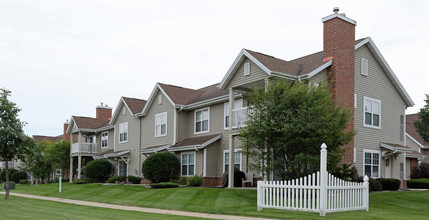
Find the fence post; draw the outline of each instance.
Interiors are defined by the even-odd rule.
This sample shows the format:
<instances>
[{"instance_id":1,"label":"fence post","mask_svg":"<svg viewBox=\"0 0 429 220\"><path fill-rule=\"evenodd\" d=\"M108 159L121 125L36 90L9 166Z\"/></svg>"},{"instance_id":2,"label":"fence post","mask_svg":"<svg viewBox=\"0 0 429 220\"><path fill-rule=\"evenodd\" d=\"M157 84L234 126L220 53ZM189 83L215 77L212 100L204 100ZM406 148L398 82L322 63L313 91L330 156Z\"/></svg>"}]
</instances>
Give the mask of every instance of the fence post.
<instances>
[{"instance_id":1,"label":"fence post","mask_svg":"<svg viewBox=\"0 0 429 220\"><path fill-rule=\"evenodd\" d=\"M325 143L323 143L321 147L320 156L320 199L319 197L320 203L320 216L325 216L326 214L327 200L327 188L326 190L327 182L327 147Z\"/></svg>"},{"instance_id":2,"label":"fence post","mask_svg":"<svg viewBox=\"0 0 429 220\"><path fill-rule=\"evenodd\" d=\"M262 181L257 181L257 211L262 211L261 202L262 204L262 198L261 194L263 193L262 190L262 189L261 185Z\"/></svg>"},{"instance_id":3,"label":"fence post","mask_svg":"<svg viewBox=\"0 0 429 220\"><path fill-rule=\"evenodd\" d=\"M364 183L363 183L365 190L364 188L364 193L363 197L365 210L368 211L369 211L369 183L369 179L367 175L365 175L364 178Z\"/></svg>"}]
</instances>

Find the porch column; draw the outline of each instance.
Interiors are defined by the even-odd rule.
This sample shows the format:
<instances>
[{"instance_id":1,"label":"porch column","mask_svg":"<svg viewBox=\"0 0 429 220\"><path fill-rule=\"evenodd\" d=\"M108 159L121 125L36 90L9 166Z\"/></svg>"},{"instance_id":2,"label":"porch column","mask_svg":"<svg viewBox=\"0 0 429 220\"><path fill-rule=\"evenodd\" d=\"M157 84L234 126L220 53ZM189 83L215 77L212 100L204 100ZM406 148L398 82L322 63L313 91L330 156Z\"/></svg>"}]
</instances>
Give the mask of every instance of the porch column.
<instances>
[{"instance_id":1,"label":"porch column","mask_svg":"<svg viewBox=\"0 0 429 220\"><path fill-rule=\"evenodd\" d=\"M79 153L78 158L78 172L77 179L81 179L81 156Z\"/></svg>"},{"instance_id":2,"label":"porch column","mask_svg":"<svg viewBox=\"0 0 429 220\"><path fill-rule=\"evenodd\" d=\"M228 188L234 188L234 161L233 163L234 155L234 136L231 134L230 133L229 140L229 157L228 176ZM229 87L229 131L232 131L233 114L232 114L234 106L234 89Z\"/></svg>"},{"instance_id":3,"label":"porch column","mask_svg":"<svg viewBox=\"0 0 429 220\"><path fill-rule=\"evenodd\" d=\"M70 157L70 163L69 178L69 182L72 183L73 179L73 157Z\"/></svg>"}]
</instances>

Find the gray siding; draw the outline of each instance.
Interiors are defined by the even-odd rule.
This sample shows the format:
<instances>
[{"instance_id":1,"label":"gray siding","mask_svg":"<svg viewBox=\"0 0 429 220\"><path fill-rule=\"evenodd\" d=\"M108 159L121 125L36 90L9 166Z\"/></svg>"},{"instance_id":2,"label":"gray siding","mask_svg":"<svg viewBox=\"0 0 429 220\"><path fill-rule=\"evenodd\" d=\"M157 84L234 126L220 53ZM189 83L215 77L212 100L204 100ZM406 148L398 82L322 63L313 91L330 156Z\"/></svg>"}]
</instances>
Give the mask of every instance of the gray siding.
<instances>
[{"instance_id":1,"label":"gray siding","mask_svg":"<svg viewBox=\"0 0 429 220\"><path fill-rule=\"evenodd\" d=\"M327 76L327 69L324 70L318 73L312 77L310 78L310 82L314 83L318 83L319 84L323 82L327 82L328 77Z\"/></svg>"},{"instance_id":2,"label":"gray siding","mask_svg":"<svg viewBox=\"0 0 429 220\"><path fill-rule=\"evenodd\" d=\"M400 115L405 115L405 108L406 104L385 73L370 51L367 46L363 46L356 51L355 60L355 92L357 95L357 107L354 114L354 126L357 131L355 138L355 148L357 149L356 166L361 176L363 173L363 149L376 150L380 150L380 142L383 142L403 145L405 143L400 141ZM376 99L381 101L381 129L364 127L364 97ZM361 58L363 57L369 60L369 72L368 76L361 75ZM399 178L399 161L395 159L393 166L393 178ZM381 165L381 176L384 176L384 161L382 158Z\"/></svg>"},{"instance_id":3,"label":"gray siding","mask_svg":"<svg viewBox=\"0 0 429 220\"><path fill-rule=\"evenodd\" d=\"M426 154L426 158L421 161L423 162L429 162L429 150L420 149L420 147L419 145L418 145L412 140L408 137L406 137L406 145L414 150L418 151L420 150L420 153L424 154L425 156Z\"/></svg>"},{"instance_id":4,"label":"gray siding","mask_svg":"<svg viewBox=\"0 0 429 220\"><path fill-rule=\"evenodd\" d=\"M243 85L261 80L268 78L268 74L265 72L254 63L247 58L245 58L245 59L235 73L233 73L234 75L230 82L229 83L228 88L233 87L238 87ZM248 62L249 60L250 62L250 75L245 76L244 73L244 63Z\"/></svg>"}]
</instances>

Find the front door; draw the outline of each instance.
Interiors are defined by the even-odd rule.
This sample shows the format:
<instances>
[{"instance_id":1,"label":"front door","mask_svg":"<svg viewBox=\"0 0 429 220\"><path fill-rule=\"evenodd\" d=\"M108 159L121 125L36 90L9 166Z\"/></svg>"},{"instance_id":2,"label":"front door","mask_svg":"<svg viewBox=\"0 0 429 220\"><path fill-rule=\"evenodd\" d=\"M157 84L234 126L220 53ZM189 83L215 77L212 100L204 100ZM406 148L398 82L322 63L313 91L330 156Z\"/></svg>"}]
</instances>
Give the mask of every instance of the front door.
<instances>
[{"instance_id":1,"label":"front door","mask_svg":"<svg viewBox=\"0 0 429 220\"><path fill-rule=\"evenodd\" d=\"M386 158L385 161L385 178L391 178L392 176L392 160L389 156L389 158Z\"/></svg>"}]
</instances>

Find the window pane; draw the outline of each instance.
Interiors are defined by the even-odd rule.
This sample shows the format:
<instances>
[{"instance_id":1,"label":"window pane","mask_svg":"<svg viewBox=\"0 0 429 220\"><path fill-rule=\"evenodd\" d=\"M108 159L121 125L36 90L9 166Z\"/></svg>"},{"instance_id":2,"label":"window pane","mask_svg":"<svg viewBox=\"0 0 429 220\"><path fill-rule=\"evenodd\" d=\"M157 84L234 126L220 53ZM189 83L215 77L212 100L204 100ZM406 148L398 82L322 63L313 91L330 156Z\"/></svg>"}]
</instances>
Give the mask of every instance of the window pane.
<instances>
[{"instance_id":1,"label":"window pane","mask_svg":"<svg viewBox=\"0 0 429 220\"><path fill-rule=\"evenodd\" d=\"M188 164L187 159L188 155L186 154L182 154L182 164L184 165Z\"/></svg>"},{"instance_id":2,"label":"window pane","mask_svg":"<svg viewBox=\"0 0 429 220\"><path fill-rule=\"evenodd\" d=\"M372 177L371 174L371 166L367 165L365 165L365 175L369 176L367 177Z\"/></svg>"},{"instance_id":3,"label":"window pane","mask_svg":"<svg viewBox=\"0 0 429 220\"><path fill-rule=\"evenodd\" d=\"M122 142L124 139L123 133L121 133L120 136L120 141Z\"/></svg>"},{"instance_id":4,"label":"window pane","mask_svg":"<svg viewBox=\"0 0 429 220\"><path fill-rule=\"evenodd\" d=\"M201 122L197 122L196 125L196 132L200 132L201 130Z\"/></svg>"},{"instance_id":5,"label":"window pane","mask_svg":"<svg viewBox=\"0 0 429 220\"><path fill-rule=\"evenodd\" d=\"M124 141L127 141L127 133L124 133Z\"/></svg>"},{"instance_id":6,"label":"window pane","mask_svg":"<svg viewBox=\"0 0 429 220\"><path fill-rule=\"evenodd\" d=\"M373 174L372 172L373 176L371 177L379 177L378 170L379 166L373 166Z\"/></svg>"},{"instance_id":7,"label":"window pane","mask_svg":"<svg viewBox=\"0 0 429 220\"><path fill-rule=\"evenodd\" d=\"M371 122L371 113L365 113L365 124L368 125L372 125Z\"/></svg>"},{"instance_id":8,"label":"window pane","mask_svg":"<svg viewBox=\"0 0 429 220\"><path fill-rule=\"evenodd\" d=\"M228 129L229 125L229 116L225 116L225 127L227 127Z\"/></svg>"},{"instance_id":9,"label":"window pane","mask_svg":"<svg viewBox=\"0 0 429 220\"><path fill-rule=\"evenodd\" d=\"M189 164L194 164L194 154L189 154L188 158L189 156Z\"/></svg>"},{"instance_id":10,"label":"window pane","mask_svg":"<svg viewBox=\"0 0 429 220\"><path fill-rule=\"evenodd\" d=\"M365 153L365 164L371 164L371 153Z\"/></svg>"},{"instance_id":11,"label":"window pane","mask_svg":"<svg viewBox=\"0 0 429 220\"><path fill-rule=\"evenodd\" d=\"M167 116L165 113L163 116L162 114L161 120L161 124L166 124L167 122Z\"/></svg>"},{"instance_id":12,"label":"window pane","mask_svg":"<svg viewBox=\"0 0 429 220\"><path fill-rule=\"evenodd\" d=\"M202 116L202 120L208 120L209 116L208 111L208 109L204 110L203 109Z\"/></svg>"},{"instance_id":13,"label":"window pane","mask_svg":"<svg viewBox=\"0 0 429 220\"><path fill-rule=\"evenodd\" d=\"M235 152L234 155L234 164L240 164L241 162L241 153L237 152Z\"/></svg>"},{"instance_id":14,"label":"window pane","mask_svg":"<svg viewBox=\"0 0 429 220\"><path fill-rule=\"evenodd\" d=\"M166 134L166 125L164 124L162 125L161 126L161 135Z\"/></svg>"},{"instance_id":15,"label":"window pane","mask_svg":"<svg viewBox=\"0 0 429 220\"><path fill-rule=\"evenodd\" d=\"M182 175L187 175L187 165L182 165Z\"/></svg>"},{"instance_id":16,"label":"window pane","mask_svg":"<svg viewBox=\"0 0 429 220\"><path fill-rule=\"evenodd\" d=\"M225 103L224 106L224 115L227 116L229 115L229 103Z\"/></svg>"},{"instance_id":17,"label":"window pane","mask_svg":"<svg viewBox=\"0 0 429 220\"><path fill-rule=\"evenodd\" d=\"M194 175L194 165L189 165L189 175Z\"/></svg>"},{"instance_id":18,"label":"window pane","mask_svg":"<svg viewBox=\"0 0 429 220\"><path fill-rule=\"evenodd\" d=\"M243 99L238 99L240 100L235 100L234 105L234 109L242 108L243 106Z\"/></svg>"},{"instance_id":19,"label":"window pane","mask_svg":"<svg viewBox=\"0 0 429 220\"><path fill-rule=\"evenodd\" d=\"M372 105L371 101L367 100L365 100L365 112L371 112L372 110Z\"/></svg>"},{"instance_id":20,"label":"window pane","mask_svg":"<svg viewBox=\"0 0 429 220\"><path fill-rule=\"evenodd\" d=\"M240 170L240 164L234 164L234 168Z\"/></svg>"},{"instance_id":21,"label":"window pane","mask_svg":"<svg viewBox=\"0 0 429 220\"><path fill-rule=\"evenodd\" d=\"M379 120L379 115L375 114L373 116L373 126L375 126L379 127L379 123L380 125Z\"/></svg>"},{"instance_id":22,"label":"window pane","mask_svg":"<svg viewBox=\"0 0 429 220\"><path fill-rule=\"evenodd\" d=\"M380 113L380 109L379 102L372 102L372 113L375 114L380 114L379 111Z\"/></svg>"},{"instance_id":23,"label":"window pane","mask_svg":"<svg viewBox=\"0 0 429 220\"><path fill-rule=\"evenodd\" d=\"M157 127L156 125L156 136L159 136L160 134L161 128L159 124Z\"/></svg>"},{"instance_id":24,"label":"window pane","mask_svg":"<svg viewBox=\"0 0 429 220\"><path fill-rule=\"evenodd\" d=\"M379 154L377 153L373 153L373 163L371 164L378 165L379 165Z\"/></svg>"},{"instance_id":25,"label":"window pane","mask_svg":"<svg viewBox=\"0 0 429 220\"><path fill-rule=\"evenodd\" d=\"M202 130L203 131L208 131L208 120L206 120L201 123L203 123Z\"/></svg>"},{"instance_id":26,"label":"window pane","mask_svg":"<svg viewBox=\"0 0 429 220\"><path fill-rule=\"evenodd\" d=\"M227 151L224 155L224 159L225 159L224 163L227 164L229 164L229 154Z\"/></svg>"},{"instance_id":27,"label":"window pane","mask_svg":"<svg viewBox=\"0 0 429 220\"><path fill-rule=\"evenodd\" d=\"M225 171L228 171L229 167L228 164L225 164Z\"/></svg>"},{"instance_id":28,"label":"window pane","mask_svg":"<svg viewBox=\"0 0 429 220\"><path fill-rule=\"evenodd\" d=\"M157 126L161 124L161 118L159 114L157 117L156 115L155 124L156 126L157 124Z\"/></svg>"},{"instance_id":29,"label":"window pane","mask_svg":"<svg viewBox=\"0 0 429 220\"><path fill-rule=\"evenodd\" d=\"M201 111L197 111L196 114L196 119L197 123L199 121L201 121Z\"/></svg>"}]
</instances>

